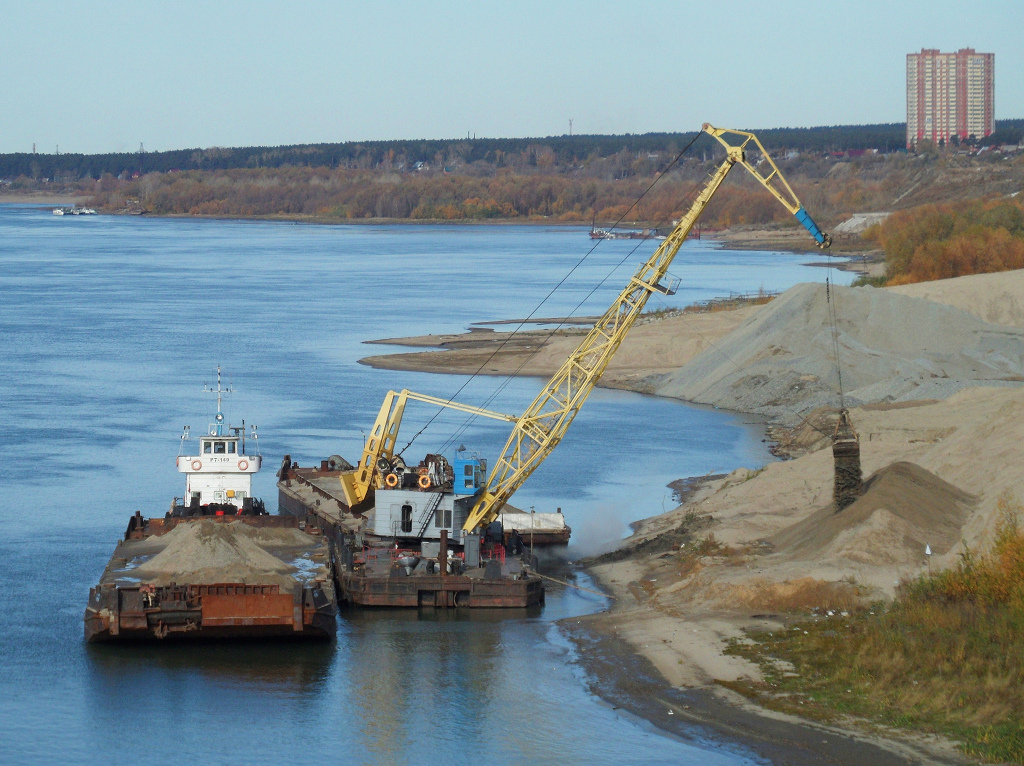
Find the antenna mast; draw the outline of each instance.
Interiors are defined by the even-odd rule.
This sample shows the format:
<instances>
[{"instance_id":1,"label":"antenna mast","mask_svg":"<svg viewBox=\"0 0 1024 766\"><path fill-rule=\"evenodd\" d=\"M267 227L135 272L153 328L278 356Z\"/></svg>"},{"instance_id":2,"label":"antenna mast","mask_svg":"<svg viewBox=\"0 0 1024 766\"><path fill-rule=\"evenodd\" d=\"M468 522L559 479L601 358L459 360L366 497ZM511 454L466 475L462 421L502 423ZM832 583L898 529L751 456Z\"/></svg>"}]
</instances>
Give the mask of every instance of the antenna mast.
<instances>
[{"instance_id":1,"label":"antenna mast","mask_svg":"<svg viewBox=\"0 0 1024 766\"><path fill-rule=\"evenodd\" d=\"M217 388L214 389L204 384L204 392L209 393L213 393L217 395L217 413L215 417L216 423L210 426L210 435L219 436L223 435L224 416L222 410L222 396L234 392L230 385L224 389L221 384L221 366L217 367Z\"/></svg>"}]
</instances>

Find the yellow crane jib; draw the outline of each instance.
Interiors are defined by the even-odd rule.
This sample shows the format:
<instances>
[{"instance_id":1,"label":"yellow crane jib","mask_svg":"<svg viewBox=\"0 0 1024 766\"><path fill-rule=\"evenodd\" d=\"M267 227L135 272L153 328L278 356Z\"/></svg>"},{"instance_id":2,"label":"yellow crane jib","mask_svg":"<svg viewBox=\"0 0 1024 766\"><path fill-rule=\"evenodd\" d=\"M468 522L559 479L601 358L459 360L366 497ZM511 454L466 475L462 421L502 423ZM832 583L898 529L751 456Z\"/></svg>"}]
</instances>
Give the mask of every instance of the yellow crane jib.
<instances>
[{"instance_id":1,"label":"yellow crane jib","mask_svg":"<svg viewBox=\"0 0 1024 766\"><path fill-rule=\"evenodd\" d=\"M795 216L797 220L813 237L821 249L827 249L831 243L831 237L820 230L804 208L770 156L753 133L731 129L717 128L705 123L702 130L717 139L726 149L728 156L742 165ZM766 176L747 160L746 153L747 146L752 141L761 155L759 164L767 164L771 172ZM727 135L742 138L741 144L733 144L726 140Z\"/></svg>"},{"instance_id":2,"label":"yellow crane jib","mask_svg":"<svg viewBox=\"0 0 1024 766\"><path fill-rule=\"evenodd\" d=\"M559 443L653 292L667 292L662 283L673 259L699 217L734 165L740 164L786 207L809 232L821 248L828 248L832 239L817 227L754 134L747 132L718 128L705 124L701 129L718 140L726 149L726 159L712 174L675 228L631 279L626 287L516 422L500 457L494 464L485 487L480 494L463 527L467 533L495 521L503 505ZM762 155L756 166L747 159L747 148L752 142ZM766 176L757 168L766 163L770 171Z\"/></svg>"},{"instance_id":3,"label":"yellow crane jib","mask_svg":"<svg viewBox=\"0 0 1024 766\"><path fill-rule=\"evenodd\" d=\"M383 483L383 475L390 470L395 459L394 451L398 433L408 400L415 401L513 423L518 419L514 416L406 390L400 392L389 391L385 397L371 433L365 441L364 448L359 463L353 471L343 472L340 477L342 488L348 505L352 508L365 500L370 490L380 488Z\"/></svg>"}]
</instances>

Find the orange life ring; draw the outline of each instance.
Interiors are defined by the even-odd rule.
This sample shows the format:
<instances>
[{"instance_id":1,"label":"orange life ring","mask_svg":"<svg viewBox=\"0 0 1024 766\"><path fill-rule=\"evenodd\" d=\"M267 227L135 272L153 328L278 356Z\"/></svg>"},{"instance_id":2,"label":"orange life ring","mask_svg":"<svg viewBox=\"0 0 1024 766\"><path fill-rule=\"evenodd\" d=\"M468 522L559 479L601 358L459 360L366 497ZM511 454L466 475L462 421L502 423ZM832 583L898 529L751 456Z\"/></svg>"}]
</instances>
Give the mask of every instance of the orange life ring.
<instances>
[{"instance_id":1,"label":"orange life ring","mask_svg":"<svg viewBox=\"0 0 1024 766\"><path fill-rule=\"evenodd\" d=\"M421 489L429 489L432 485L431 478L427 475L421 475L418 480L418 484Z\"/></svg>"},{"instance_id":2,"label":"orange life ring","mask_svg":"<svg viewBox=\"0 0 1024 766\"><path fill-rule=\"evenodd\" d=\"M201 470L202 466L201 461L197 459L192 461L191 466L193 471L197 471Z\"/></svg>"},{"instance_id":3,"label":"orange life ring","mask_svg":"<svg viewBox=\"0 0 1024 766\"><path fill-rule=\"evenodd\" d=\"M398 485L399 481L398 476L394 473L388 473L385 478L385 482L386 486L390 487L394 487Z\"/></svg>"},{"instance_id":4,"label":"orange life ring","mask_svg":"<svg viewBox=\"0 0 1024 766\"><path fill-rule=\"evenodd\" d=\"M428 475L429 471L429 469L425 466L423 466L418 468L418 473L420 476L424 476Z\"/></svg>"},{"instance_id":5,"label":"orange life ring","mask_svg":"<svg viewBox=\"0 0 1024 766\"><path fill-rule=\"evenodd\" d=\"M238 469L243 471L247 470L248 466L248 462L243 459L238 461Z\"/></svg>"}]
</instances>

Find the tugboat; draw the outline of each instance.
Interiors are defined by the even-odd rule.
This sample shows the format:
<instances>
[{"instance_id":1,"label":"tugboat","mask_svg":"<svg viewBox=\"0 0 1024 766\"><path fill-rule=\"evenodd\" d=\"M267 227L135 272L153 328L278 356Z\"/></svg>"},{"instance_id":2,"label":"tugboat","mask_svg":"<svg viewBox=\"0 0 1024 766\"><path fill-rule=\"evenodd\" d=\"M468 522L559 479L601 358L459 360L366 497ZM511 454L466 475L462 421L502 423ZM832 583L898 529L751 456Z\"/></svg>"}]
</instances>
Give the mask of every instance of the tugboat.
<instances>
[{"instance_id":1,"label":"tugboat","mask_svg":"<svg viewBox=\"0 0 1024 766\"><path fill-rule=\"evenodd\" d=\"M175 518L186 516L266 515L265 506L261 499L253 498L251 489L252 475L260 471L262 460L261 454L250 455L246 453L246 435L245 420L240 427L226 426L222 409L222 396L233 392L231 388L223 389L221 383L221 371L218 367L217 389L206 388L205 392L217 394L217 413L205 436L199 437L199 455L181 455L190 437L190 426L185 426L181 438L177 466L179 472L186 474L186 490L184 498L174 498L169 516ZM257 427L253 424L250 428L250 441L258 443Z\"/></svg>"},{"instance_id":2,"label":"tugboat","mask_svg":"<svg viewBox=\"0 0 1024 766\"><path fill-rule=\"evenodd\" d=\"M252 476L261 469L262 456L248 453L246 426L227 426L222 409L222 397L233 390L221 386L221 368L217 368L217 389L205 389L217 395L217 414L207 433L199 437L197 454L181 454L190 438L190 427L184 427L176 467L186 475L185 497L175 498L164 517L148 518L136 510L96 587L92 588L84 616L84 636L88 642L168 639L298 637L329 638L337 632L333 548L318 526L293 516L270 516L261 500L252 496ZM257 443L257 427L249 426L248 442Z\"/></svg>"}]
</instances>

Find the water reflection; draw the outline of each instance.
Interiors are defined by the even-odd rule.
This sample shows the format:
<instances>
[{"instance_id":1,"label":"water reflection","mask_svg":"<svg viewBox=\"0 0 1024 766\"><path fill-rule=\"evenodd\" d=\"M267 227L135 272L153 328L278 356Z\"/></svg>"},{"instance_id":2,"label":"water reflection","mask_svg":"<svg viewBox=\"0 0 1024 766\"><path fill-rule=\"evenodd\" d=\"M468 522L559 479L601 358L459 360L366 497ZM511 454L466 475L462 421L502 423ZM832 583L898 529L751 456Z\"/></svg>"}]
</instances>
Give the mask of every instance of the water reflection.
<instances>
[{"instance_id":1,"label":"water reflection","mask_svg":"<svg viewBox=\"0 0 1024 766\"><path fill-rule=\"evenodd\" d=\"M209 642L182 644L142 642L132 645L87 644L84 648L87 654L92 694L112 702L121 698L125 685L146 684L156 693L174 687L181 678L200 679L211 685L253 690L294 697L317 695L328 677L336 657L334 642L281 640L269 642Z\"/></svg>"}]
</instances>

